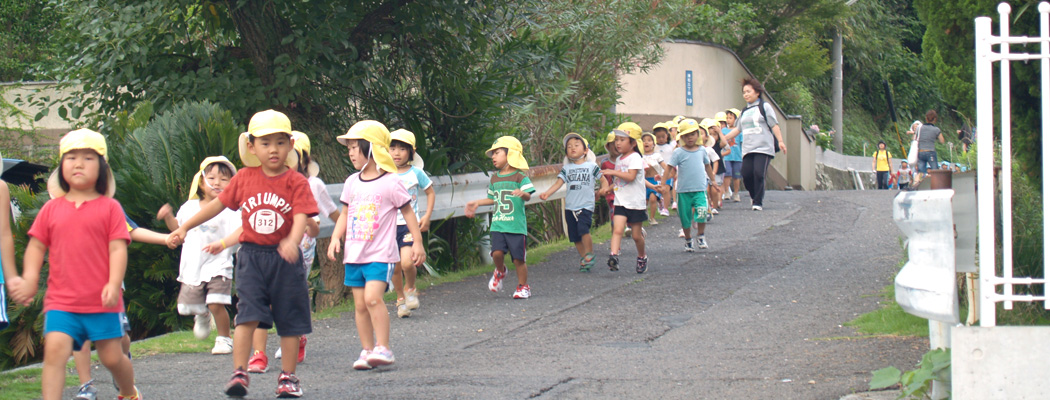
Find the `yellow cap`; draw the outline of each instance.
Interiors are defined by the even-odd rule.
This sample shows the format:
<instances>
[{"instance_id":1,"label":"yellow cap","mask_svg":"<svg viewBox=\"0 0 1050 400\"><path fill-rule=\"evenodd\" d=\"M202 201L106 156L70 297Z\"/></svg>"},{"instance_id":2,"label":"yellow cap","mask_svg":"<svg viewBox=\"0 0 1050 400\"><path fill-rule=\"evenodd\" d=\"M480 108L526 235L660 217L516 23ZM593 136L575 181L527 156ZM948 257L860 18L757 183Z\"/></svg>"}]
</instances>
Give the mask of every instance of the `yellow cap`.
<instances>
[{"instance_id":1,"label":"yellow cap","mask_svg":"<svg viewBox=\"0 0 1050 400\"><path fill-rule=\"evenodd\" d=\"M628 121L620 124L616 129L625 131L629 133L631 137L639 140L643 131L641 127L636 123Z\"/></svg>"},{"instance_id":2,"label":"yellow cap","mask_svg":"<svg viewBox=\"0 0 1050 400\"><path fill-rule=\"evenodd\" d=\"M412 148L413 154L412 166L416 167L422 170L425 166L424 162L416 150L416 143L415 134L405 129L399 129L390 133L391 141L395 140L406 143Z\"/></svg>"},{"instance_id":3,"label":"yellow cap","mask_svg":"<svg viewBox=\"0 0 1050 400\"><path fill-rule=\"evenodd\" d=\"M725 112L720 111L716 113L714 119L718 122L727 122L727 116Z\"/></svg>"},{"instance_id":4,"label":"yellow cap","mask_svg":"<svg viewBox=\"0 0 1050 400\"><path fill-rule=\"evenodd\" d=\"M683 116L679 115L673 118L671 122L675 125L679 125L680 124L682 120L687 119Z\"/></svg>"},{"instance_id":5,"label":"yellow cap","mask_svg":"<svg viewBox=\"0 0 1050 400\"><path fill-rule=\"evenodd\" d=\"M634 139L635 143L639 150L643 152L644 146L641 140L642 132L640 127L636 130L626 130L618 128L612 132L616 136L620 136L629 137ZM620 125L622 128L626 125L629 127L631 126L627 124L633 124L637 128L637 124L629 122Z\"/></svg>"},{"instance_id":6,"label":"yellow cap","mask_svg":"<svg viewBox=\"0 0 1050 400\"><path fill-rule=\"evenodd\" d=\"M240 135L238 139L239 154L242 162L246 167L257 167L262 165L258 157L248 151L248 145L250 137L257 138L277 133L284 133L292 137L292 131L290 122L286 115L280 112L273 110L267 110L256 113L249 122L248 130ZM296 151L289 152L285 160L285 165L293 169L297 169L299 157Z\"/></svg>"},{"instance_id":7,"label":"yellow cap","mask_svg":"<svg viewBox=\"0 0 1050 400\"><path fill-rule=\"evenodd\" d=\"M298 131L293 131L292 133L293 145L299 159L303 159L303 154L307 155L311 155L311 143L309 138L305 133ZM307 167L307 172L310 177L318 177L320 166L311 156L310 163Z\"/></svg>"},{"instance_id":8,"label":"yellow cap","mask_svg":"<svg viewBox=\"0 0 1050 400\"><path fill-rule=\"evenodd\" d=\"M226 156L212 156L204 159L200 165L199 171L194 176L191 186L188 199L191 200L198 199L197 191L205 169L210 165L216 163L221 163L227 165L235 174L237 170L231 161Z\"/></svg>"},{"instance_id":9,"label":"yellow cap","mask_svg":"<svg viewBox=\"0 0 1050 400\"><path fill-rule=\"evenodd\" d=\"M735 108L731 108L726 111L730 113L731 113L737 118L739 118L741 111L738 109Z\"/></svg>"},{"instance_id":10,"label":"yellow cap","mask_svg":"<svg viewBox=\"0 0 1050 400\"><path fill-rule=\"evenodd\" d=\"M377 166L382 170L389 172L397 172L397 168L392 158L389 153L390 133L385 125L377 121L371 120L363 120L356 123L343 135L337 137L337 141L344 146L348 144L348 140L359 139L364 139L370 143L370 157L376 161Z\"/></svg>"},{"instance_id":11,"label":"yellow cap","mask_svg":"<svg viewBox=\"0 0 1050 400\"><path fill-rule=\"evenodd\" d=\"M568 141L573 138L579 138L583 143L585 148L585 152L583 156L584 159L591 162L596 162L596 156L591 150L589 146L589 141L577 133L573 132L570 132L563 137L563 146L567 146ZM566 155L563 159L563 164L567 164L571 161Z\"/></svg>"},{"instance_id":12,"label":"yellow cap","mask_svg":"<svg viewBox=\"0 0 1050 400\"><path fill-rule=\"evenodd\" d=\"M611 133L607 134L605 144L607 145L614 142L616 137L615 132L609 132Z\"/></svg>"},{"instance_id":13,"label":"yellow cap","mask_svg":"<svg viewBox=\"0 0 1050 400\"><path fill-rule=\"evenodd\" d=\"M704 118L700 121L699 125L704 128L706 129L710 129L712 127L718 127L720 126L716 120L712 118Z\"/></svg>"},{"instance_id":14,"label":"yellow cap","mask_svg":"<svg viewBox=\"0 0 1050 400\"><path fill-rule=\"evenodd\" d=\"M522 146L519 140L511 136L502 136L496 140L485 154L490 157L492 152L500 148L506 148L508 163L514 168L521 170L528 170L529 168L528 164L522 154Z\"/></svg>"},{"instance_id":15,"label":"yellow cap","mask_svg":"<svg viewBox=\"0 0 1050 400\"><path fill-rule=\"evenodd\" d=\"M662 129L669 130L669 125L665 122L660 122L653 125L652 131L654 132L658 129Z\"/></svg>"},{"instance_id":16,"label":"yellow cap","mask_svg":"<svg viewBox=\"0 0 1050 400\"><path fill-rule=\"evenodd\" d=\"M678 132L676 140L678 140L683 136L690 133L698 131L700 127L699 123L693 119L683 119L678 125Z\"/></svg>"},{"instance_id":17,"label":"yellow cap","mask_svg":"<svg viewBox=\"0 0 1050 400\"><path fill-rule=\"evenodd\" d=\"M70 151L80 149L89 149L94 151L101 156L108 162L107 146L104 136L99 133L89 129L79 129L70 132L63 136L59 146L60 152L59 157L60 163L63 156ZM51 198L63 197L67 192L60 187L58 172L60 169L56 168L49 177L47 185L47 189ZM108 183L106 191L103 195L111 198L115 195L116 186L115 175L111 168L108 174Z\"/></svg>"}]
</instances>

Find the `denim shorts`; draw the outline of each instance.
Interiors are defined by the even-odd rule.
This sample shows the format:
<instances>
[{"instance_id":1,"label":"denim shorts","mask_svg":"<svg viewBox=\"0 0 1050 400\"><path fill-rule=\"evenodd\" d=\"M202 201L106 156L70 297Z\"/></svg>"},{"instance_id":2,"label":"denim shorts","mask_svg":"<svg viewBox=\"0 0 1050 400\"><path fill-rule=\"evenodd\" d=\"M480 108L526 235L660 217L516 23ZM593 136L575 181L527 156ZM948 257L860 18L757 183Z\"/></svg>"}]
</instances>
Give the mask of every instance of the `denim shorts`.
<instances>
[{"instance_id":1,"label":"denim shorts","mask_svg":"<svg viewBox=\"0 0 1050 400\"><path fill-rule=\"evenodd\" d=\"M741 167L742 169L742 161L725 161L725 176L731 178L736 179L740 179L742 176Z\"/></svg>"},{"instance_id":2,"label":"denim shorts","mask_svg":"<svg viewBox=\"0 0 1050 400\"><path fill-rule=\"evenodd\" d=\"M916 168L919 173L926 174L928 169L938 169L939 167L937 161L937 155L936 151L919 151L917 155L917 164Z\"/></svg>"}]
</instances>

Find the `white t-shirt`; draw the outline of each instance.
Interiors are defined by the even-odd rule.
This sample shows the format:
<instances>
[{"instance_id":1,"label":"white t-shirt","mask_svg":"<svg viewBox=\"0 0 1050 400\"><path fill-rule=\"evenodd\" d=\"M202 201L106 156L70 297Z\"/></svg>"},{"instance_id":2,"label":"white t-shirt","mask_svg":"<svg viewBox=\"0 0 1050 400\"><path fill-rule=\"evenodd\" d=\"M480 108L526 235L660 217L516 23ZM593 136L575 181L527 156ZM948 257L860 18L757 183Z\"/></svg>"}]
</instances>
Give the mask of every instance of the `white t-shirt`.
<instances>
[{"instance_id":1,"label":"white t-shirt","mask_svg":"<svg viewBox=\"0 0 1050 400\"><path fill-rule=\"evenodd\" d=\"M660 163L665 163L665 159L660 152L652 152L654 153L643 156L643 159L650 168L651 166L656 173L658 177L662 177L664 170Z\"/></svg>"},{"instance_id":2,"label":"white t-shirt","mask_svg":"<svg viewBox=\"0 0 1050 400\"><path fill-rule=\"evenodd\" d=\"M332 198L327 191L325 183L318 177L309 177L308 180L309 185L318 207L319 215L317 216L326 218L334 212L339 211Z\"/></svg>"},{"instance_id":3,"label":"white t-shirt","mask_svg":"<svg viewBox=\"0 0 1050 400\"><path fill-rule=\"evenodd\" d=\"M703 147L708 155L708 159L709 159L711 164L716 164L721 158L719 154L711 147L703 146Z\"/></svg>"},{"instance_id":4,"label":"white t-shirt","mask_svg":"<svg viewBox=\"0 0 1050 400\"><path fill-rule=\"evenodd\" d=\"M224 207L222 211L217 216L188 231L184 240L180 261L178 281L187 285L196 286L208 281L214 277L221 276L233 279L233 255L236 250L236 245L227 248L218 254L214 255L201 250L208 244L223 239L241 227L242 222L240 212ZM181 206L176 215L176 219L181 226L201 210L199 199L188 201Z\"/></svg>"},{"instance_id":5,"label":"white t-shirt","mask_svg":"<svg viewBox=\"0 0 1050 400\"><path fill-rule=\"evenodd\" d=\"M645 182L644 173L645 163L640 155L636 152L631 152L630 154L617 158L615 165L616 170L622 172L627 172L630 170L637 170L636 178L632 181L627 181L618 177L614 177L613 181L614 199L614 206L622 206L628 209L645 210Z\"/></svg>"},{"instance_id":6,"label":"white t-shirt","mask_svg":"<svg viewBox=\"0 0 1050 400\"><path fill-rule=\"evenodd\" d=\"M673 142L671 142L661 145L656 145L656 149L660 154L662 158L665 162L670 159L676 147Z\"/></svg>"}]
</instances>

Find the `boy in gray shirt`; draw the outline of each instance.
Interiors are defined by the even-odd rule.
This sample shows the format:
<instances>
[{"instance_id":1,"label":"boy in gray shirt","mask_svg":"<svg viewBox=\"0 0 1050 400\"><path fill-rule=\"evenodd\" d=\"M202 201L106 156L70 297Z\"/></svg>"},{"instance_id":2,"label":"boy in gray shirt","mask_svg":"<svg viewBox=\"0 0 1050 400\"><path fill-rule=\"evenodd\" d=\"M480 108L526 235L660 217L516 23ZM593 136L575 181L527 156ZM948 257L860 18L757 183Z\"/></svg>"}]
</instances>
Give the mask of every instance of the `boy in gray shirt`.
<instances>
[{"instance_id":1,"label":"boy in gray shirt","mask_svg":"<svg viewBox=\"0 0 1050 400\"><path fill-rule=\"evenodd\" d=\"M580 266L580 272L588 272L595 262L592 239L589 230L592 222L595 200L595 183L600 182L599 194L604 195L609 189L607 180L603 179L601 171L595 160L595 154L589 150L587 141L577 133L569 133L563 138L566 154L562 169L559 173L557 181L545 192L540 194L540 198L545 201L564 184L568 184L565 200L565 220L568 227L569 240L574 243L581 257Z\"/></svg>"}]
</instances>

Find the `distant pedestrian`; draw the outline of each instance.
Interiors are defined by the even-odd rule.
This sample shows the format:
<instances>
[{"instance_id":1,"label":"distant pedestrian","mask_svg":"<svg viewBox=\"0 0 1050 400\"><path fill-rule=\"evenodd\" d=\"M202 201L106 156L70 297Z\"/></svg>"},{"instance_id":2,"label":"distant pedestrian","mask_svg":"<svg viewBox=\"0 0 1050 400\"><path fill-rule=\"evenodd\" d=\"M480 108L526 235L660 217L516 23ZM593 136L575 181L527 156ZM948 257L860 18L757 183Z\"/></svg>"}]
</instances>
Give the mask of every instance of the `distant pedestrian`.
<instances>
[{"instance_id":1,"label":"distant pedestrian","mask_svg":"<svg viewBox=\"0 0 1050 400\"><path fill-rule=\"evenodd\" d=\"M873 152L872 169L876 174L877 189L882 190L889 189L889 180L891 172L890 164L892 156L886 148L886 143L880 139L877 146L879 146L874 154Z\"/></svg>"},{"instance_id":2,"label":"distant pedestrian","mask_svg":"<svg viewBox=\"0 0 1050 400\"><path fill-rule=\"evenodd\" d=\"M595 157L586 140L577 133L569 133L562 139L565 149L566 157L556 180L546 192L540 194L540 198L545 201L563 185L567 185L565 201L564 219L568 228L568 238L575 246L581 258L579 268L581 272L589 272L597 259L593 253L593 244L590 232L595 204L595 184L600 184L599 194L608 192L609 184L602 176L600 168L594 161Z\"/></svg>"},{"instance_id":3,"label":"distant pedestrian","mask_svg":"<svg viewBox=\"0 0 1050 400\"><path fill-rule=\"evenodd\" d=\"M748 191L752 200L752 210L762 211L764 202L766 173L776 151L786 153L787 149L773 107L762 99L763 88L756 78L747 78L742 81L742 95L748 106L743 111L737 126L726 135L726 139L733 139L738 135L742 135L742 150L743 154L742 173L745 187Z\"/></svg>"},{"instance_id":4,"label":"distant pedestrian","mask_svg":"<svg viewBox=\"0 0 1050 400\"><path fill-rule=\"evenodd\" d=\"M671 158L677 142L673 139L677 133L677 127L670 121L655 124L653 128L653 133L656 137L656 148L665 162ZM676 209L675 199L676 199L673 179L662 183L667 185L669 189L669 193L663 197L662 205L665 210Z\"/></svg>"},{"instance_id":5,"label":"distant pedestrian","mask_svg":"<svg viewBox=\"0 0 1050 400\"><path fill-rule=\"evenodd\" d=\"M610 254L607 264L611 271L619 271L621 243L628 225L636 245L637 253L636 273L646 273L648 259L645 247L645 233L641 224L646 221L645 174L646 165L641 155L641 128L636 129L625 123L619 128L627 128L631 131L619 129L614 130L616 150L619 154L614 169L603 170L604 175L614 177L613 183L614 199L613 235L610 244Z\"/></svg>"},{"instance_id":6,"label":"distant pedestrian","mask_svg":"<svg viewBox=\"0 0 1050 400\"><path fill-rule=\"evenodd\" d=\"M679 214L684 234L685 242L684 251L693 252L697 249L705 249L709 247L704 235L706 223L710 218L707 192L714 184L714 171L707 151L699 144L701 128L695 120L685 119L679 125L679 137L683 143L674 153L668 165L679 168L678 180ZM695 241L691 232L695 226L696 236Z\"/></svg>"},{"instance_id":7,"label":"distant pedestrian","mask_svg":"<svg viewBox=\"0 0 1050 400\"><path fill-rule=\"evenodd\" d=\"M742 176L742 165L743 157L741 144L743 139L739 137L733 138L726 138L726 136L736 125L740 114L740 110L733 108L725 110L726 116L726 121L721 129L723 137L730 149L730 152L724 159L726 166L726 175L723 186L724 199L731 199L735 202L740 202L740 197L739 193Z\"/></svg>"},{"instance_id":8,"label":"distant pedestrian","mask_svg":"<svg viewBox=\"0 0 1050 400\"><path fill-rule=\"evenodd\" d=\"M898 189L903 190L909 190L912 182L912 175L914 174L914 170L910 168L909 164L905 159L901 163L900 167L895 175L895 180L897 184Z\"/></svg>"},{"instance_id":9,"label":"distant pedestrian","mask_svg":"<svg viewBox=\"0 0 1050 400\"><path fill-rule=\"evenodd\" d=\"M525 204L536 190L526 174L530 166L522 154L523 150L521 143L513 136L504 136L497 139L486 152L497 172L491 175L486 199L469 201L465 208L465 215L471 219L479 206L495 205L490 230L491 253L495 266L494 272L488 283L488 289L493 292L502 291L503 281L508 271L505 262L505 255L509 254L515 267L518 280L517 286L512 296L515 299L527 299L531 297L531 288L528 283L528 271L526 261L526 243L527 227Z\"/></svg>"},{"instance_id":10,"label":"distant pedestrian","mask_svg":"<svg viewBox=\"0 0 1050 400\"><path fill-rule=\"evenodd\" d=\"M715 119L711 119L705 118L700 124L703 130L706 122L706 135L701 135L704 147L708 150L709 158L712 162L715 173L715 177L714 184L707 191L710 209L712 215L718 215L722 206L722 200L723 198L721 188L723 182L725 170L723 158L731 152L721 133L721 127L719 122Z\"/></svg>"},{"instance_id":11,"label":"distant pedestrian","mask_svg":"<svg viewBox=\"0 0 1050 400\"><path fill-rule=\"evenodd\" d=\"M355 308L355 321L362 350L352 367L358 371L395 363L395 358L390 346L390 319L383 297L396 266L402 260L397 237L397 214L403 215L411 237L411 260L415 266L422 265L426 256L411 197L398 176L398 169L389 151L391 136L385 125L372 119L356 122L344 135L336 137L340 144L347 146L350 160L357 172L346 178L340 200L344 205L334 229L328 251L328 258L334 261L342 249L345 271L344 284L352 289Z\"/></svg>"},{"instance_id":12,"label":"distant pedestrian","mask_svg":"<svg viewBox=\"0 0 1050 400\"><path fill-rule=\"evenodd\" d=\"M908 134L915 135L915 139L919 144L916 169L920 177L920 179L926 175L929 169L939 169L935 144L937 142L944 143L945 140L939 127L935 126L938 120L938 116L936 111L931 109L926 112L925 117L926 123L921 125L917 130L909 130Z\"/></svg>"},{"instance_id":13,"label":"distant pedestrian","mask_svg":"<svg viewBox=\"0 0 1050 400\"><path fill-rule=\"evenodd\" d=\"M662 176L666 167L665 160L660 152L656 151L656 143L655 136L651 133L646 132L642 134L643 152L643 159L648 167L645 169L646 191L646 200L647 204L649 221L650 225L657 225L656 214L658 213L663 216L669 216L669 212L663 205L668 193L666 192L667 188L661 185L659 180Z\"/></svg>"}]
</instances>

